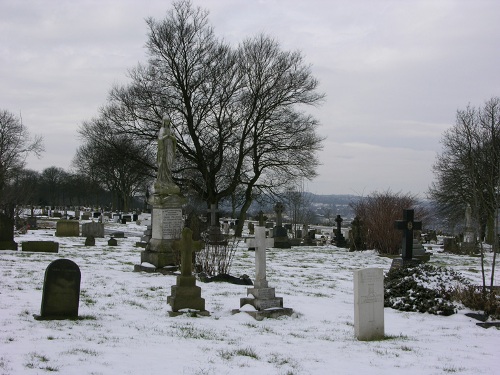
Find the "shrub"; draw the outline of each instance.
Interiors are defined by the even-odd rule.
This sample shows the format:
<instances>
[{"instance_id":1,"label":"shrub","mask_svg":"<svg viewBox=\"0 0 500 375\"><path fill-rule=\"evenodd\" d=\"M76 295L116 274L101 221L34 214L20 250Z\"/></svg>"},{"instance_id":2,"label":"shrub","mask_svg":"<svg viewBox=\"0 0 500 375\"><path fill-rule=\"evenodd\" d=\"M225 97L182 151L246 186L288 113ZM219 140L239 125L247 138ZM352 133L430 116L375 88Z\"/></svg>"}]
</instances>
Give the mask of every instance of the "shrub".
<instances>
[{"instance_id":1,"label":"shrub","mask_svg":"<svg viewBox=\"0 0 500 375\"><path fill-rule=\"evenodd\" d=\"M385 287L384 306L403 311L410 311L448 316L456 313L456 307L453 303L453 294L457 283L463 283L464 279L455 272L445 268L439 268L428 265L420 265L416 267L405 267L398 269L391 269L386 276L384 281Z\"/></svg>"}]
</instances>

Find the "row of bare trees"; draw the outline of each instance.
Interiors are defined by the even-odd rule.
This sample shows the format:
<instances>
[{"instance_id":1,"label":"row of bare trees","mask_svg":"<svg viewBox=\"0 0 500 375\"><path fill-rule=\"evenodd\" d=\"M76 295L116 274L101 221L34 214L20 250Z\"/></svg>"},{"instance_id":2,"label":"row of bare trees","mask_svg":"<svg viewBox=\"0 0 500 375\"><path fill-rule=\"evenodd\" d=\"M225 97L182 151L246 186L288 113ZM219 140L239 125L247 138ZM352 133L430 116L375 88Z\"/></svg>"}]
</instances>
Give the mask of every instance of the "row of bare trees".
<instances>
[{"instance_id":1,"label":"row of bare trees","mask_svg":"<svg viewBox=\"0 0 500 375\"><path fill-rule=\"evenodd\" d=\"M104 147L130 161L130 168L137 168L145 179L156 175L155 159L157 134L164 117L169 117L177 142L177 159L173 172L175 181L185 194L195 195L210 205L227 199L238 205L240 222L239 233L248 209L256 196L263 191L277 191L297 179L310 179L316 175L317 155L323 140L317 133L317 120L304 112L304 107L318 105L325 97L316 91L318 83L299 51L283 51L278 42L263 34L248 38L235 47L217 38L209 22L207 11L193 6L189 0L175 1L164 19L147 18L148 36L146 44L149 60L131 70L129 76L131 81L128 85L112 87L108 101L102 108L97 117L84 123L80 132L84 143L79 152L74 165L90 174L101 163L95 151ZM137 151L126 152L118 146L122 141Z\"/></svg>"}]
</instances>

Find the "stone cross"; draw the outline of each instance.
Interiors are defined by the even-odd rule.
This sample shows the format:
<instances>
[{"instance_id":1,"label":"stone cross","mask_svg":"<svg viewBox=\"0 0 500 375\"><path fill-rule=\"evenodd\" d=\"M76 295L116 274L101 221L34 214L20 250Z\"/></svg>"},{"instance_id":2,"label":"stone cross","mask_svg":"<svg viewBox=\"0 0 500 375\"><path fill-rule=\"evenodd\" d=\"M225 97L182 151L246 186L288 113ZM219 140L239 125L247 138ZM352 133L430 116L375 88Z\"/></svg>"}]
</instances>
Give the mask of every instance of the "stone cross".
<instances>
[{"instance_id":1,"label":"stone cross","mask_svg":"<svg viewBox=\"0 0 500 375\"><path fill-rule=\"evenodd\" d=\"M219 227L219 225L217 223L216 213L218 212L218 209L217 209L215 204L211 204L210 209L206 211L210 214L210 225Z\"/></svg>"},{"instance_id":2,"label":"stone cross","mask_svg":"<svg viewBox=\"0 0 500 375\"><path fill-rule=\"evenodd\" d=\"M202 241L192 241L192 230L188 228L184 228L182 232L182 237L179 243L180 252L181 256L181 276L192 276L193 251L199 251L203 246Z\"/></svg>"},{"instance_id":3,"label":"stone cross","mask_svg":"<svg viewBox=\"0 0 500 375\"><path fill-rule=\"evenodd\" d=\"M275 205L275 210L277 217L277 222L276 226L279 227L283 226L282 225L282 213L284 209L283 203L279 202Z\"/></svg>"},{"instance_id":4,"label":"stone cross","mask_svg":"<svg viewBox=\"0 0 500 375\"><path fill-rule=\"evenodd\" d=\"M403 212L403 220L399 220L395 222L395 228L403 231L402 250L402 258L405 260L411 260L413 256L413 230L422 230L422 221L414 221L414 209L404 209Z\"/></svg>"}]
</instances>

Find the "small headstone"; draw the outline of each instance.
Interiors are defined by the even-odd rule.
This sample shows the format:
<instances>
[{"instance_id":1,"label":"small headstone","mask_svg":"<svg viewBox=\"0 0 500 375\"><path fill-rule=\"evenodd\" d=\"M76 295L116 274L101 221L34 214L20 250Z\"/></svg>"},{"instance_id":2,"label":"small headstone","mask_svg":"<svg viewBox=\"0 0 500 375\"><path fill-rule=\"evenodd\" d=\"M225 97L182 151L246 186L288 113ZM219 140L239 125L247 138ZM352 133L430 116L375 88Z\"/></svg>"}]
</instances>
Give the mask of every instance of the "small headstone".
<instances>
[{"instance_id":1,"label":"small headstone","mask_svg":"<svg viewBox=\"0 0 500 375\"><path fill-rule=\"evenodd\" d=\"M101 215L101 213L99 212L94 212L93 214L93 218L99 218Z\"/></svg>"},{"instance_id":2,"label":"small headstone","mask_svg":"<svg viewBox=\"0 0 500 375\"><path fill-rule=\"evenodd\" d=\"M117 231L113 233L113 237L116 238L125 238L125 233L121 231Z\"/></svg>"},{"instance_id":3,"label":"small headstone","mask_svg":"<svg viewBox=\"0 0 500 375\"><path fill-rule=\"evenodd\" d=\"M59 259L50 263L45 272L42 297L41 310L40 315L35 315L35 319L40 320L65 319L74 319L78 318L78 314L81 274L78 265L72 261L67 259Z\"/></svg>"},{"instance_id":4,"label":"small headstone","mask_svg":"<svg viewBox=\"0 0 500 375\"><path fill-rule=\"evenodd\" d=\"M249 234L252 235L254 235L254 232L255 224L251 222L249 222L248 225Z\"/></svg>"},{"instance_id":5,"label":"small headstone","mask_svg":"<svg viewBox=\"0 0 500 375\"><path fill-rule=\"evenodd\" d=\"M55 235L58 237L77 237L80 235L79 226L79 222L77 221L65 220L59 220L56 225L56 231Z\"/></svg>"},{"instance_id":6,"label":"small headstone","mask_svg":"<svg viewBox=\"0 0 500 375\"><path fill-rule=\"evenodd\" d=\"M87 213L83 213L82 215L81 213L80 219L83 220L88 220L90 219L90 215Z\"/></svg>"},{"instance_id":7,"label":"small headstone","mask_svg":"<svg viewBox=\"0 0 500 375\"><path fill-rule=\"evenodd\" d=\"M383 270L379 268L368 268L354 271L354 319L355 335L358 340L368 341L384 339L384 288L383 283L384 281Z\"/></svg>"},{"instance_id":8,"label":"small headstone","mask_svg":"<svg viewBox=\"0 0 500 375\"><path fill-rule=\"evenodd\" d=\"M93 236L87 236L85 240L85 246L95 246L95 237Z\"/></svg>"},{"instance_id":9,"label":"small headstone","mask_svg":"<svg viewBox=\"0 0 500 375\"><path fill-rule=\"evenodd\" d=\"M25 241L21 243L22 249L22 251L31 252L39 252L58 253L59 246L59 242L49 241Z\"/></svg>"},{"instance_id":10,"label":"small headstone","mask_svg":"<svg viewBox=\"0 0 500 375\"><path fill-rule=\"evenodd\" d=\"M29 228L29 229L34 230L38 229L37 221L37 217L35 216L31 216L26 218L27 224Z\"/></svg>"},{"instance_id":11,"label":"small headstone","mask_svg":"<svg viewBox=\"0 0 500 375\"><path fill-rule=\"evenodd\" d=\"M117 244L118 244L116 239L112 237L108 240L108 246L117 246Z\"/></svg>"}]
</instances>

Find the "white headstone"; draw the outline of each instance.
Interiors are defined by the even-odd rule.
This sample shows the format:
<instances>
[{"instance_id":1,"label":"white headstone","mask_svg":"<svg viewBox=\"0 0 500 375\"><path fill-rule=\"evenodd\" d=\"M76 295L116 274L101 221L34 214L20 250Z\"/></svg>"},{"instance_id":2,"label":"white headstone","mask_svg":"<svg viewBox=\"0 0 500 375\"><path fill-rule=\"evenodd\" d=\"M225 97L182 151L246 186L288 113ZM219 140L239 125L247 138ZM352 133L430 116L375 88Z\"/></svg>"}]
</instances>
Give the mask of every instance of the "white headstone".
<instances>
[{"instance_id":1,"label":"white headstone","mask_svg":"<svg viewBox=\"0 0 500 375\"><path fill-rule=\"evenodd\" d=\"M354 317L355 335L358 340L367 341L381 339L384 337L384 301L383 270L379 268L368 268L354 271Z\"/></svg>"}]
</instances>

